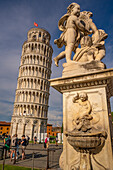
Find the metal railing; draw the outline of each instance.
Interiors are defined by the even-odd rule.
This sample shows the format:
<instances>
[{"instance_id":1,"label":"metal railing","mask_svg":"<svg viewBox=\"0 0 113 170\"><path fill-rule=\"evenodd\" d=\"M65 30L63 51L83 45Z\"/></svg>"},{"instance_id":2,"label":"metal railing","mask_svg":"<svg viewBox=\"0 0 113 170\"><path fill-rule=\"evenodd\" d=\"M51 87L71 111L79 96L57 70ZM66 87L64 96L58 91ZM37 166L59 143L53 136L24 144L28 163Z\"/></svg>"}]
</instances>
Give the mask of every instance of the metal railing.
<instances>
[{"instance_id":1,"label":"metal railing","mask_svg":"<svg viewBox=\"0 0 113 170\"><path fill-rule=\"evenodd\" d=\"M63 149L59 147L56 148L52 148L42 149L33 149L27 148L24 150L28 151L32 151L32 170L34 169L35 154L35 151L41 151L39 152L44 151L46 152L47 159L46 160L46 169L48 169L52 167L52 161L54 161L54 154L56 150ZM5 164L5 163L6 157L5 159L6 153L5 154L6 150L4 146L3 147L3 165L2 163L3 167L2 165L2 170L4 170ZM14 158L13 163L14 164L16 164L16 154L15 154ZM16 153L16 149L15 147L11 147L10 149L15 149L15 153ZM23 149L19 147L18 149L21 150Z\"/></svg>"}]
</instances>

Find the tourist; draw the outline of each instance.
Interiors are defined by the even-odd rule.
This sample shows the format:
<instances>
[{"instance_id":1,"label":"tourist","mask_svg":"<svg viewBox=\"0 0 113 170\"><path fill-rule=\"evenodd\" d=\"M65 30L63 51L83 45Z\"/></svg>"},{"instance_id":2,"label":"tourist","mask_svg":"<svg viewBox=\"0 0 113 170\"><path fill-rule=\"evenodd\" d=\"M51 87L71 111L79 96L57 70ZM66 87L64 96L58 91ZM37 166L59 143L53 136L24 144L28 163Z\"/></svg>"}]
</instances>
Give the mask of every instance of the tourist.
<instances>
[{"instance_id":1,"label":"tourist","mask_svg":"<svg viewBox=\"0 0 113 170\"><path fill-rule=\"evenodd\" d=\"M7 152L8 150L8 154L10 158L10 146L11 140L6 134L4 140L4 144L5 148L4 146L5 150L5 159L7 156Z\"/></svg>"},{"instance_id":2,"label":"tourist","mask_svg":"<svg viewBox=\"0 0 113 170\"><path fill-rule=\"evenodd\" d=\"M11 162L12 160L13 154L16 159L17 152L16 154L18 142L17 134L15 134L11 139L11 156L10 158ZM15 160L14 158L14 162L15 164Z\"/></svg>"},{"instance_id":3,"label":"tourist","mask_svg":"<svg viewBox=\"0 0 113 170\"><path fill-rule=\"evenodd\" d=\"M37 141L37 137L35 135L34 139L34 143L35 145Z\"/></svg>"},{"instance_id":4,"label":"tourist","mask_svg":"<svg viewBox=\"0 0 113 170\"><path fill-rule=\"evenodd\" d=\"M47 134L47 138L46 136L44 143L44 148L48 148L49 146L49 136Z\"/></svg>"},{"instance_id":5,"label":"tourist","mask_svg":"<svg viewBox=\"0 0 113 170\"><path fill-rule=\"evenodd\" d=\"M58 137L56 135L55 143L56 141L56 146L58 146L57 141L58 143Z\"/></svg>"},{"instance_id":6,"label":"tourist","mask_svg":"<svg viewBox=\"0 0 113 170\"><path fill-rule=\"evenodd\" d=\"M25 158L25 154L26 144L26 139L24 134L22 137L22 143L21 141L22 149L22 160L26 159Z\"/></svg>"},{"instance_id":7,"label":"tourist","mask_svg":"<svg viewBox=\"0 0 113 170\"><path fill-rule=\"evenodd\" d=\"M46 136L44 143L44 148L48 147L46 146L47 144L47 138Z\"/></svg>"},{"instance_id":8,"label":"tourist","mask_svg":"<svg viewBox=\"0 0 113 170\"><path fill-rule=\"evenodd\" d=\"M49 135L47 135L47 141L46 146L48 150L49 147Z\"/></svg>"},{"instance_id":9,"label":"tourist","mask_svg":"<svg viewBox=\"0 0 113 170\"><path fill-rule=\"evenodd\" d=\"M26 145L30 144L29 143L29 141L30 137L28 136L26 136Z\"/></svg>"},{"instance_id":10,"label":"tourist","mask_svg":"<svg viewBox=\"0 0 113 170\"><path fill-rule=\"evenodd\" d=\"M20 156L19 149L19 145L21 144L21 140L19 138L17 142L16 155L16 159L18 159L19 154Z\"/></svg>"}]
</instances>

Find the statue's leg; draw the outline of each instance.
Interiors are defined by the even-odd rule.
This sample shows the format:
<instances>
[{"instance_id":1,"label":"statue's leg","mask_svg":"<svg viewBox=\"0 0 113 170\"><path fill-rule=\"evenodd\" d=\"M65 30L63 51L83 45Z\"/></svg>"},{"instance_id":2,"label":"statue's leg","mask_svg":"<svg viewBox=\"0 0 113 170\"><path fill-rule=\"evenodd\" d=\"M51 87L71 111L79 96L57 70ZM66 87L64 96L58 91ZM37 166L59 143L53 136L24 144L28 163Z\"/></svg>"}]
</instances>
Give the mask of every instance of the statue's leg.
<instances>
[{"instance_id":1,"label":"statue's leg","mask_svg":"<svg viewBox=\"0 0 113 170\"><path fill-rule=\"evenodd\" d=\"M74 43L69 43L66 47L65 54L66 52L66 59L67 63L71 61L71 56L74 45Z\"/></svg>"},{"instance_id":2,"label":"statue's leg","mask_svg":"<svg viewBox=\"0 0 113 170\"><path fill-rule=\"evenodd\" d=\"M103 59L105 55L105 47L104 47L100 49L99 52L96 57L95 60L99 60L99 61Z\"/></svg>"},{"instance_id":3,"label":"statue's leg","mask_svg":"<svg viewBox=\"0 0 113 170\"><path fill-rule=\"evenodd\" d=\"M65 51L62 52L57 56L54 58L55 64L58 68L58 64L59 60L63 59L64 57L65 59Z\"/></svg>"}]
</instances>

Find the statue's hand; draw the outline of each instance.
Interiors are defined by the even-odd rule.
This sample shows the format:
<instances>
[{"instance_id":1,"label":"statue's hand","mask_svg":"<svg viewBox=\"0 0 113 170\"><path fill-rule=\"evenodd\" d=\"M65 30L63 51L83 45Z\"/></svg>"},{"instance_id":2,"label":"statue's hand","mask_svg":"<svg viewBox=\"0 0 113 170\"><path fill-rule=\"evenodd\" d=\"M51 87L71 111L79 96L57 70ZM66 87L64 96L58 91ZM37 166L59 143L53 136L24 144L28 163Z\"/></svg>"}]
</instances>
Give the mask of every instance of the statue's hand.
<instances>
[{"instance_id":1,"label":"statue's hand","mask_svg":"<svg viewBox=\"0 0 113 170\"><path fill-rule=\"evenodd\" d=\"M93 33L92 30L89 30L85 29L85 34L88 35Z\"/></svg>"},{"instance_id":2,"label":"statue's hand","mask_svg":"<svg viewBox=\"0 0 113 170\"><path fill-rule=\"evenodd\" d=\"M90 29L89 34L92 34L94 32L91 30Z\"/></svg>"}]
</instances>

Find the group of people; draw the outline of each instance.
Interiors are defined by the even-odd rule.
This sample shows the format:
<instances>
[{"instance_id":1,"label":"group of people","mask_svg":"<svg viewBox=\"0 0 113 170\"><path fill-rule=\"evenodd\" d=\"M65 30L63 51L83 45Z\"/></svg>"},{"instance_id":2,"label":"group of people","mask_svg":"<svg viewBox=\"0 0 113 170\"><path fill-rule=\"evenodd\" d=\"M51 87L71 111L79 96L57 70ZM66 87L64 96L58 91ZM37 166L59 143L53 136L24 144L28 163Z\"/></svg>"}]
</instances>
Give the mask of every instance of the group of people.
<instances>
[{"instance_id":1,"label":"group of people","mask_svg":"<svg viewBox=\"0 0 113 170\"><path fill-rule=\"evenodd\" d=\"M16 158L17 160L20 153L19 152L19 147L21 144L22 150L22 160L25 159L25 151L26 147L29 143L29 139L30 139L27 135L25 138L25 135L22 135L22 139L20 139L16 136L18 135L17 134L13 135L10 139L10 136L5 135L4 141L5 155L5 159L7 156L7 151L8 153L8 157L9 155L11 162L12 160L12 159Z\"/></svg>"}]
</instances>

